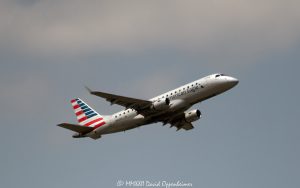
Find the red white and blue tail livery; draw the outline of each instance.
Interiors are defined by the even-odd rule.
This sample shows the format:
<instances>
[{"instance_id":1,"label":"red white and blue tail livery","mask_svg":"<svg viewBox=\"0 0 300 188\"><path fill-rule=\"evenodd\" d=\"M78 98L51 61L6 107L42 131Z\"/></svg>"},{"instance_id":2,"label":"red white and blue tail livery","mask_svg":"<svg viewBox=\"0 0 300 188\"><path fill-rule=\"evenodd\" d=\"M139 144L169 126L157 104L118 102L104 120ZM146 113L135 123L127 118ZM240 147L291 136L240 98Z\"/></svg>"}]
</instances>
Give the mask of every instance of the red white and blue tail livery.
<instances>
[{"instance_id":1,"label":"red white and blue tail livery","mask_svg":"<svg viewBox=\"0 0 300 188\"><path fill-rule=\"evenodd\" d=\"M93 127L95 129L105 124L105 122L102 116L100 115L83 101L80 99L79 98L71 100L71 105L72 103L73 108L79 124L83 126L89 127Z\"/></svg>"},{"instance_id":2,"label":"red white and blue tail livery","mask_svg":"<svg viewBox=\"0 0 300 188\"><path fill-rule=\"evenodd\" d=\"M235 78L222 74L213 74L197 80L148 100L127 97L88 89L91 94L105 99L112 104L117 104L126 108L124 110L108 116L102 116L80 99L78 98L71 100L71 103L77 118L78 124L62 123L58 125L58 126L77 132L73 137L76 138L89 137L95 139L99 139L102 135L121 132L141 126L158 122L165 124L169 124L178 130L182 129L189 130L194 128L193 123L201 118L201 112L197 109L186 111L195 104L216 96L232 88L237 85L239 81Z\"/></svg>"}]
</instances>

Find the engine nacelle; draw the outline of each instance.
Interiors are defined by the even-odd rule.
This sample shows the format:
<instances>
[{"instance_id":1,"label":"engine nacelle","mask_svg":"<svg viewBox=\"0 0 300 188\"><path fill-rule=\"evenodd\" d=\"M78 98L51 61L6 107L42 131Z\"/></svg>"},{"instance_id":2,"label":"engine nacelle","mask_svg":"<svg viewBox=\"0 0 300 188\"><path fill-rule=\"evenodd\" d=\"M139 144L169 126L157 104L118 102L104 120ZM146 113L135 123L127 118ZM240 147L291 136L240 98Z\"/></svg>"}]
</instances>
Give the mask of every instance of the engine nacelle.
<instances>
[{"instance_id":1,"label":"engine nacelle","mask_svg":"<svg viewBox=\"0 0 300 188\"><path fill-rule=\"evenodd\" d=\"M201 114L200 110L192 110L188 112L185 112L185 121L189 123L193 122L200 119L201 118Z\"/></svg>"},{"instance_id":2,"label":"engine nacelle","mask_svg":"<svg viewBox=\"0 0 300 188\"><path fill-rule=\"evenodd\" d=\"M167 98L163 100L161 99L157 101L156 101L153 103L151 108L155 110L165 110L169 108L170 103L170 99Z\"/></svg>"}]
</instances>

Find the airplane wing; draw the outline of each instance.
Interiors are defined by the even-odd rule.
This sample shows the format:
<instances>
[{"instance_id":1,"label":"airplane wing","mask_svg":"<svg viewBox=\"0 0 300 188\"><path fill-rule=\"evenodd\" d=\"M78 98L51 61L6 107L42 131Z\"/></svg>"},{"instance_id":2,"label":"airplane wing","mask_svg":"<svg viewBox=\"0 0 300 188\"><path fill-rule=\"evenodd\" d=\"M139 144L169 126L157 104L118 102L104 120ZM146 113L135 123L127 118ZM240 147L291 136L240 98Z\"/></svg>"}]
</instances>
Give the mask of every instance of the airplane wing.
<instances>
[{"instance_id":1,"label":"airplane wing","mask_svg":"<svg viewBox=\"0 0 300 188\"><path fill-rule=\"evenodd\" d=\"M184 113L180 112L182 113L176 113L172 116L167 116L169 115L157 117L156 120L163 123L163 125L170 124L171 126L169 127L176 127L178 132L179 129L190 130L194 128L195 127L191 124L193 123L186 122L184 118Z\"/></svg>"},{"instance_id":2,"label":"airplane wing","mask_svg":"<svg viewBox=\"0 0 300 188\"><path fill-rule=\"evenodd\" d=\"M89 127L83 126L73 124L65 123L61 123L63 124L58 124L57 126L65 128L71 130L75 132L84 134L92 131L93 129L93 127Z\"/></svg>"},{"instance_id":3,"label":"airplane wing","mask_svg":"<svg viewBox=\"0 0 300 188\"><path fill-rule=\"evenodd\" d=\"M174 125L177 129L177 131L181 130L179 129L190 130L194 128L194 125L193 127L192 123L187 122L183 120L178 120L180 121L176 121L170 122L171 126L169 127L174 127Z\"/></svg>"},{"instance_id":4,"label":"airplane wing","mask_svg":"<svg viewBox=\"0 0 300 188\"><path fill-rule=\"evenodd\" d=\"M177 128L178 130L182 128L182 129L186 130L190 130L194 128L195 127L191 124L193 123L189 123L184 122L184 123L178 125L180 126L177 126Z\"/></svg>"},{"instance_id":5,"label":"airplane wing","mask_svg":"<svg viewBox=\"0 0 300 188\"><path fill-rule=\"evenodd\" d=\"M117 95L113 94L96 91L91 91L91 90L87 88L89 90L90 94L106 99L106 101L108 101L112 104L117 104L122 106L126 108L132 108L138 111L138 112L151 106L152 104L152 102L150 101L139 99L122 96Z\"/></svg>"}]
</instances>

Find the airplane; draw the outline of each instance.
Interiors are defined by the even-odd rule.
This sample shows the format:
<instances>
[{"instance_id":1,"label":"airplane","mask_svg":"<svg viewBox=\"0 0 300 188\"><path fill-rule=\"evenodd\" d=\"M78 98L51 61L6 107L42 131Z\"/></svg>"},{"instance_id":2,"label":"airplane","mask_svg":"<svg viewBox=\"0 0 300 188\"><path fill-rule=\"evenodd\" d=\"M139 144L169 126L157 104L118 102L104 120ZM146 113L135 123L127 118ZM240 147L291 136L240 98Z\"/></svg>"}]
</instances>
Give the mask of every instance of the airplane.
<instances>
[{"instance_id":1,"label":"airplane","mask_svg":"<svg viewBox=\"0 0 300 188\"><path fill-rule=\"evenodd\" d=\"M125 107L125 109L112 115L105 116L98 113L82 100L79 98L72 99L71 103L77 118L79 124L62 123L57 126L76 132L73 136L73 138L78 138L89 137L96 140L107 134L121 132L145 125L160 122L164 124L162 125L170 124L170 127L176 127L177 131L182 129L186 130L190 130L195 127L191 124L200 119L202 115L200 110L197 109L186 111L195 104L211 98L224 92L232 88L238 84L239 80L233 77L218 73L210 75L187 84L148 100L139 99L112 94L98 91L93 91L87 88L90 94L106 99L111 105L116 104Z\"/></svg>"}]
</instances>

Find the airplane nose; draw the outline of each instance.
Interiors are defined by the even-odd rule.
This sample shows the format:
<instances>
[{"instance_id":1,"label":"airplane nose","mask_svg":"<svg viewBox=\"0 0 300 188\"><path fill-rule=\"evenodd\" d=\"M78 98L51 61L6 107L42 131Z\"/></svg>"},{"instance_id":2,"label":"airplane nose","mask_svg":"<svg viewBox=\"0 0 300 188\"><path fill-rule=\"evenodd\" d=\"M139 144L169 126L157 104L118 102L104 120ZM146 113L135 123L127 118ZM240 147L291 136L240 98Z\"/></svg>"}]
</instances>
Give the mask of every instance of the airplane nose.
<instances>
[{"instance_id":1,"label":"airplane nose","mask_svg":"<svg viewBox=\"0 0 300 188\"><path fill-rule=\"evenodd\" d=\"M233 77L228 77L227 81L231 84L233 85L231 86L234 86L238 84L239 82L239 80Z\"/></svg>"}]
</instances>

